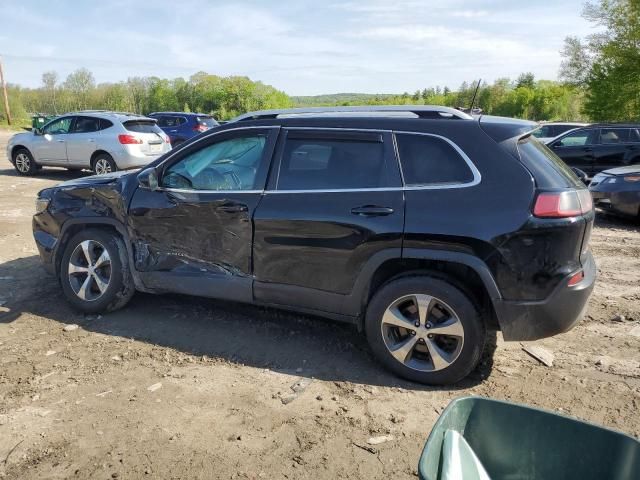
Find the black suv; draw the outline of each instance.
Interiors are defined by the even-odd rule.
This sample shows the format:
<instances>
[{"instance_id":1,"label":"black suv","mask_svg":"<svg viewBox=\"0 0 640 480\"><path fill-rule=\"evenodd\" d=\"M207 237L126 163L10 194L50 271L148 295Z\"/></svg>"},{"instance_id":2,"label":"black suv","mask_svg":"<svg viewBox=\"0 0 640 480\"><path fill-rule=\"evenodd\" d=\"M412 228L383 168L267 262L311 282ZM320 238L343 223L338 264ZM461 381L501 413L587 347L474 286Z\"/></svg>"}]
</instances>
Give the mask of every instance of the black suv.
<instances>
[{"instance_id":1,"label":"black suv","mask_svg":"<svg viewBox=\"0 0 640 480\"><path fill-rule=\"evenodd\" d=\"M532 340L566 331L578 321L594 285L595 267L588 245L594 215L589 192L566 165L530 135L535 123L485 116L475 118L450 108L401 106L251 112L185 143L138 172L82 178L40 192L33 223L34 235L44 264L57 276L68 301L84 312L110 311L124 306L136 290L158 293L172 292L280 307L346 321L365 331L373 352L385 366L407 379L432 384L454 383L466 376L478 364L488 330L501 330L505 340Z\"/></svg>"},{"instance_id":2,"label":"black suv","mask_svg":"<svg viewBox=\"0 0 640 480\"><path fill-rule=\"evenodd\" d=\"M610 124L608 125L591 125L571 131L549 142L548 146L564 161L570 166L581 170L591 177L602 171L613 168L625 166L640 162L640 124Z\"/></svg>"}]
</instances>

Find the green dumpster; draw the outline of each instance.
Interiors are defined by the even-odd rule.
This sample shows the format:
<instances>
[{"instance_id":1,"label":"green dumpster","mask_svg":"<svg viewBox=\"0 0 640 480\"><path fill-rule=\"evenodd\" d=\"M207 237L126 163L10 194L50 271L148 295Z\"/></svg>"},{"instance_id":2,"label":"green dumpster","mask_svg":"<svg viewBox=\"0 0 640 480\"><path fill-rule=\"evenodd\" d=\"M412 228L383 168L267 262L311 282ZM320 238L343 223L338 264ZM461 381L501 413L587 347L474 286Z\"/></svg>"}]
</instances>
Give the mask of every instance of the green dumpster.
<instances>
[{"instance_id":1,"label":"green dumpster","mask_svg":"<svg viewBox=\"0 0 640 480\"><path fill-rule=\"evenodd\" d=\"M53 115L37 114L32 115L32 128L35 129L39 129L41 128L52 119L57 118Z\"/></svg>"},{"instance_id":2,"label":"green dumpster","mask_svg":"<svg viewBox=\"0 0 640 480\"><path fill-rule=\"evenodd\" d=\"M516 404L479 397L467 397L454 400L444 411L434 426L424 448L419 464L419 475L422 480L439 480L442 472L442 446L446 430L453 430L462 435L483 465L491 480L640 480L640 442L625 434L544 410Z\"/></svg>"}]
</instances>

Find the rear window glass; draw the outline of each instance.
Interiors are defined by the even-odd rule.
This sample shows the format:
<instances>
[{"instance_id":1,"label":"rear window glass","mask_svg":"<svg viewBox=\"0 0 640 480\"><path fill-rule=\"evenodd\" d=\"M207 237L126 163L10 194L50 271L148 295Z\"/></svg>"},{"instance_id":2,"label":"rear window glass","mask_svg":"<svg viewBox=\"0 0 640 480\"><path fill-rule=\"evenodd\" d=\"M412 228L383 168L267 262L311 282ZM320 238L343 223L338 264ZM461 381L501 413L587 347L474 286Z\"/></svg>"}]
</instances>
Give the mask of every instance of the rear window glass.
<instances>
[{"instance_id":1,"label":"rear window glass","mask_svg":"<svg viewBox=\"0 0 640 480\"><path fill-rule=\"evenodd\" d=\"M100 130L103 130L111 127L113 124L110 120L104 119L100 119Z\"/></svg>"},{"instance_id":2,"label":"rear window glass","mask_svg":"<svg viewBox=\"0 0 640 480\"><path fill-rule=\"evenodd\" d=\"M151 121L139 120L131 120L123 123L124 127L129 131L140 133L162 133L161 129L157 126L156 122Z\"/></svg>"},{"instance_id":3,"label":"rear window glass","mask_svg":"<svg viewBox=\"0 0 640 480\"><path fill-rule=\"evenodd\" d=\"M209 117L201 116L200 117L196 117L196 121L201 124L203 124L210 128L212 128L219 125L218 124L213 117Z\"/></svg>"},{"instance_id":4,"label":"rear window glass","mask_svg":"<svg viewBox=\"0 0 640 480\"><path fill-rule=\"evenodd\" d=\"M474 178L470 167L458 151L448 142L440 138L426 135L396 134L399 155L406 185L433 185L462 184L472 182Z\"/></svg>"},{"instance_id":5,"label":"rear window glass","mask_svg":"<svg viewBox=\"0 0 640 480\"><path fill-rule=\"evenodd\" d=\"M518 149L521 161L533 175L539 187L548 188L563 188L573 186L585 187L584 185L569 166L565 163L552 151L546 146L529 135L518 142Z\"/></svg>"},{"instance_id":6,"label":"rear window glass","mask_svg":"<svg viewBox=\"0 0 640 480\"><path fill-rule=\"evenodd\" d=\"M76 117L76 121L73 130L74 133L89 133L94 132L99 130L100 119L93 117Z\"/></svg>"}]
</instances>

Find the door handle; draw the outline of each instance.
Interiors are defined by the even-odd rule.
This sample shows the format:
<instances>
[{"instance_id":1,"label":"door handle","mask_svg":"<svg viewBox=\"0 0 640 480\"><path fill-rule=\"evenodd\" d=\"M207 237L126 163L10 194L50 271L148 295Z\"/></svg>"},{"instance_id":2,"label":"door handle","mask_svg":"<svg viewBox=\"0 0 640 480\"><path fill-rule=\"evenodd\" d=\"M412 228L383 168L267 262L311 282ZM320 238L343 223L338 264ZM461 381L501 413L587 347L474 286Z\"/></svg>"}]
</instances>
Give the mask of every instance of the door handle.
<instances>
[{"instance_id":1,"label":"door handle","mask_svg":"<svg viewBox=\"0 0 640 480\"><path fill-rule=\"evenodd\" d=\"M91 143L95 143L95 140L93 139L88 139L87 141Z\"/></svg>"},{"instance_id":2,"label":"door handle","mask_svg":"<svg viewBox=\"0 0 640 480\"><path fill-rule=\"evenodd\" d=\"M216 210L228 213L234 213L247 212L248 210L248 206L243 204L225 204L227 205L222 205L217 207Z\"/></svg>"},{"instance_id":3,"label":"door handle","mask_svg":"<svg viewBox=\"0 0 640 480\"><path fill-rule=\"evenodd\" d=\"M385 216L394 213L394 209L389 207L385 207L372 205L363 205L365 206L355 207L351 209L351 213L355 215L366 216Z\"/></svg>"},{"instance_id":4,"label":"door handle","mask_svg":"<svg viewBox=\"0 0 640 480\"><path fill-rule=\"evenodd\" d=\"M66 141L62 139L58 139L57 142L62 143L63 143Z\"/></svg>"},{"instance_id":5,"label":"door handle","mask_svg":"<svg viewBox=\"0 0 640 480\"><path fill-rule=\"evenodd\" d=\"M589 147L584 148L584 151L587 152L592 152L593 150L593 148Z\"/></svg>"}]
</instances>

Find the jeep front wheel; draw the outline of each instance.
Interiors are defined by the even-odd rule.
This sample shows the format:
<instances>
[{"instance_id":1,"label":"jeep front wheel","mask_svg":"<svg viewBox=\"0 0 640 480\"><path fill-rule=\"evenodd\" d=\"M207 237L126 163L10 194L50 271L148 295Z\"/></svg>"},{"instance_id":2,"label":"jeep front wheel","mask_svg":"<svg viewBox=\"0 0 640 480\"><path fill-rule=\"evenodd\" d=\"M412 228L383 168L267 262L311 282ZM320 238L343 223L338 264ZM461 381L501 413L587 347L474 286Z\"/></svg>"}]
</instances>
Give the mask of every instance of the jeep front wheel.
<instances>
[{"instance_id":1,"label":"jeep front wheel","mask_svg":"<svg viewBox=\"0 0 640 480\"><path fill-rule=\"evenodd\" d=\"M365 329L368 341L375 355L389 370L406 379L427 384L453 384L467 376L478 365L484 346L486 333L483 320L470 298L457 287L444 280L427 276L410 276L397 279L385 285L376 292L367 309Z\"/></svg>"}]
</instances>

